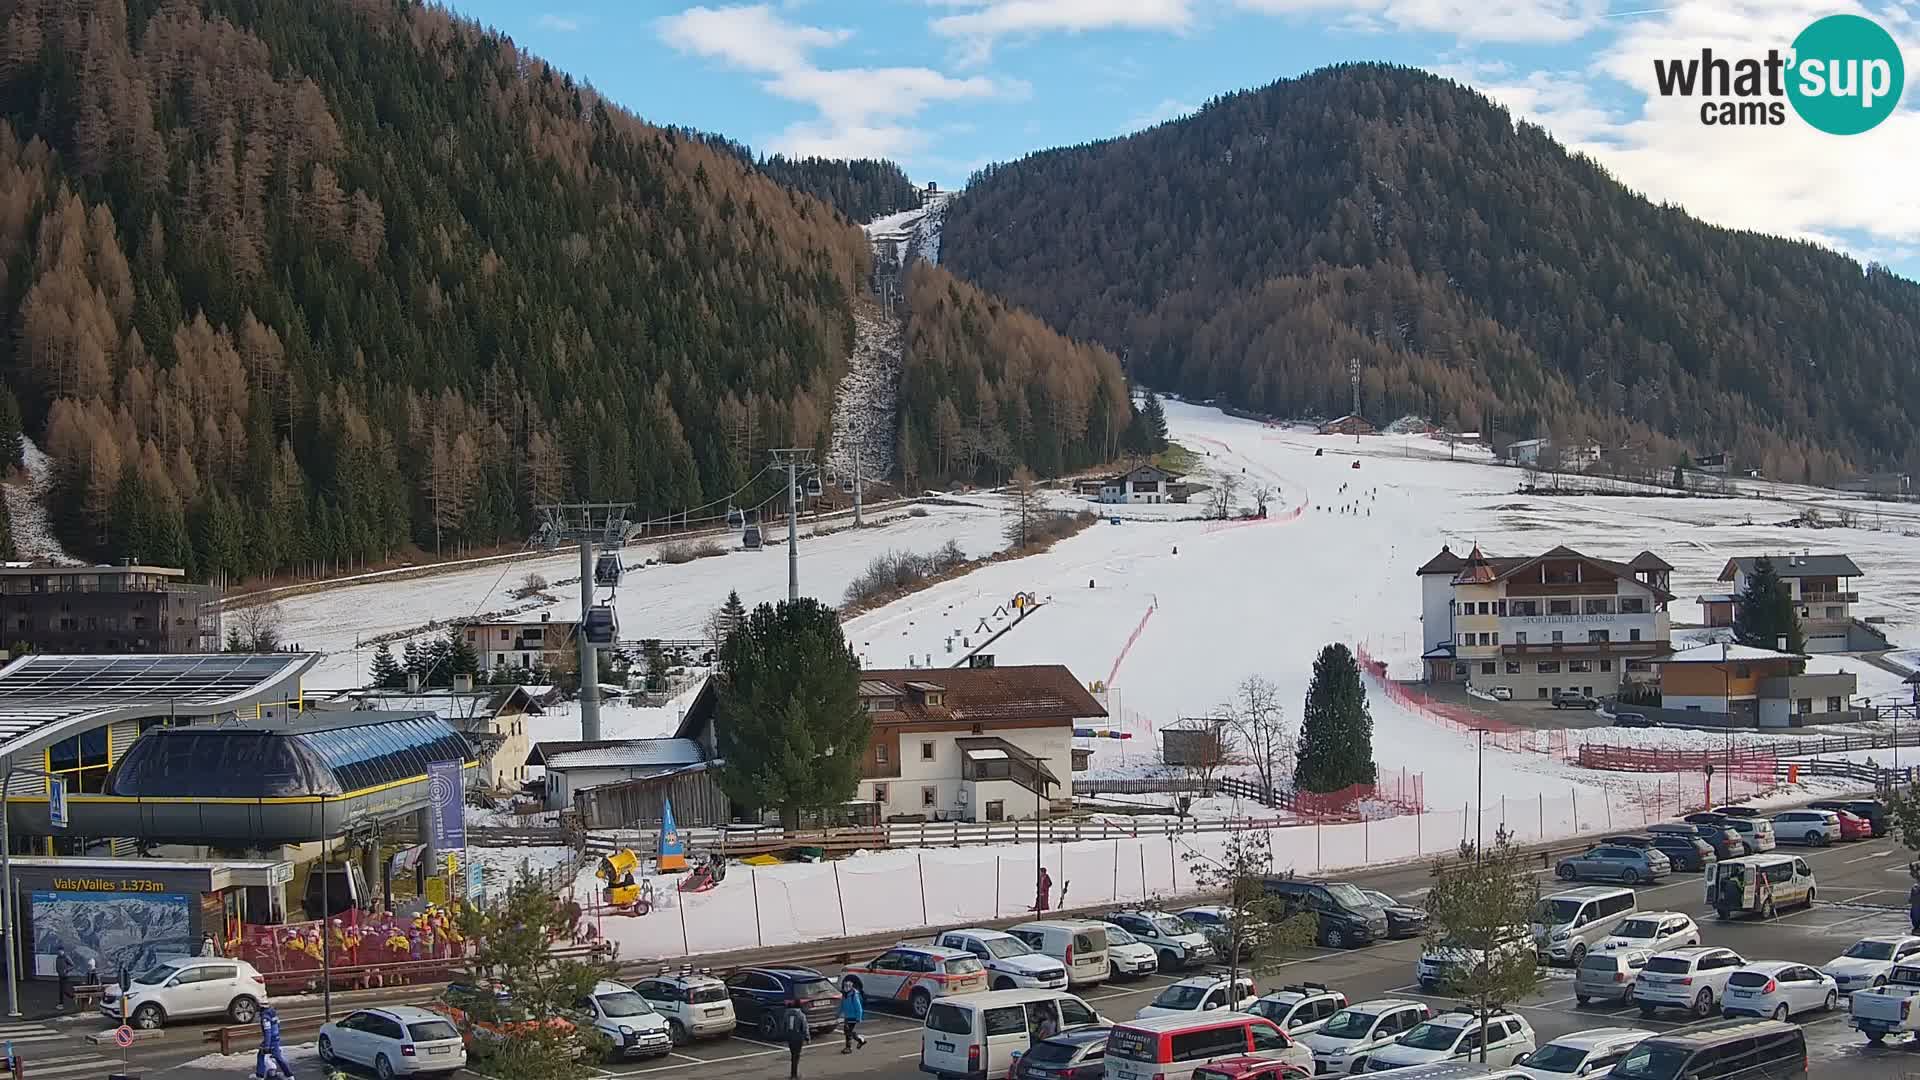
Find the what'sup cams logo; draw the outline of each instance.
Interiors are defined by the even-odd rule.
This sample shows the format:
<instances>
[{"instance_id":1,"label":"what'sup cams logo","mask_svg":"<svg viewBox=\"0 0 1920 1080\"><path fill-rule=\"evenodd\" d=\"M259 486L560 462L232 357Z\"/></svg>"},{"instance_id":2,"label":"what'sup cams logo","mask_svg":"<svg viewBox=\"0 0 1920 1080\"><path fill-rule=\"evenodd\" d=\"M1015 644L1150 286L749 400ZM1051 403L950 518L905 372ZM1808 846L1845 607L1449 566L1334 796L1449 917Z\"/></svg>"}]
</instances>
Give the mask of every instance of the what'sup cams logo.
<instances>
[{"instance_id":1,"label":"what'sup cams logo","mask_svg":"<svg viewBox=\"0 0 1920 1080\"><path fill-rule=\"evenodd\" d=\"M1788 104L1805 123L1827 134L1852 135L1869 131L1891 115L1900 100L1904 83L1904 62L1894 37L1872 20L1856 15L1833 15L1812 22L1795 38L1788 52L1770 48L1764 57L1725 58L1704 47L1698 57L1654 60L1656 86L1661 97L1700 97L1699 122L1709 126L1776 126L1785 124Z\"/></svg>"}]
</instances>

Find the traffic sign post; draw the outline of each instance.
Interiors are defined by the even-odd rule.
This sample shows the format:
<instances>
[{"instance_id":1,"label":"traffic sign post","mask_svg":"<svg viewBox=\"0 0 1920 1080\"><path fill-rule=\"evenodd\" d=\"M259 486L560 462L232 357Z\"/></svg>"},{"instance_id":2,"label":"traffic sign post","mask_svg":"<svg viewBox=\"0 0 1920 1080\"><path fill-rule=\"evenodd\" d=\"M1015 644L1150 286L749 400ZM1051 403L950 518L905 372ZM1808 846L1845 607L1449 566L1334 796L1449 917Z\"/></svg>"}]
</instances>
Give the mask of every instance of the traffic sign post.
<instances>
[{"instance_id":1,"label":"traffic sign post","mask_svg":"<svg viewBox=\"0 0 1920 1080\"><path fill-rule=\"evenodd\" d=\"M52 828L65 829L68 823L65 780L59 777L49 776L47 780L49 823Z\"/></svg>"}]
</instances>

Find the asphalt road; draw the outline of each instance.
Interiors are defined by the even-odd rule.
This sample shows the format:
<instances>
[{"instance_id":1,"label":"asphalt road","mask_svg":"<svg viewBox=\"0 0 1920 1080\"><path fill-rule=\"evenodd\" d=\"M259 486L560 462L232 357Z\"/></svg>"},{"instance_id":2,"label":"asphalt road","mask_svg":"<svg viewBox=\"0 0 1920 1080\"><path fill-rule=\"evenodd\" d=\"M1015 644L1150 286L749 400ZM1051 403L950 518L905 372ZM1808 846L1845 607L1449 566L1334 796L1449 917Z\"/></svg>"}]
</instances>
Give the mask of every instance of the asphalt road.
<instances>
[{"instance_id":1,"label":"asphalt road","mask_svg":"<svg viewBox=\"0 0 1920 1080\"><path fill-rule=\"evenodd\" d=\"M1750 959L1784 959L1821 964L1863 935L1905 932L1904 896L1909 883L1902 851L1890 838L1802 852L1816 871L1820 901L1812 909L1786 912L1774 920L1720 923L1707 911L1699 875L1680 875L1638 890L1641 909L1686 911L1701 922L1707 943L1731 947ZM1262 986L1309 979L1343 991L1355 1002L1382 996L1414 998L1444 1008L1450 1000L1420 993L1412 975L1421 944L1416 938L1341 952L1317 949L1264 978ZM817 1040L804 1053L801 1074L811 1080L872 1077L900 1080L918 1076L919 1024L871 1006L862 1029L871 1041L862 1051L842 1056L838 1035ZM744 1035L681 1047L665 1058L599 1067L605 1077L688 1077L764 1080L786 1076L786 1049ZM1920 1077L1920 1045L1909 1043L1873 1050L1845 1024L1844 1012L1806 1018L1814 1078ZM1644 1022L1633 1008L1579 1008L1572 999L1570 970L1552 971L1539 992L1517 1007L1543 1041L1573 1031L1610 1025L1670 1030L1683 1025L1672 1013ZM33 1039L20 1045L31 1077L58 1080L100 1077L119 1068L118 1053L78 1041L75 1030L94 1031L104 1026L77 1020L66 1025L20 1025L38 1030L25 1036L0 1030L0 1036ZM252 1053L230 1057L217 1069L178 1065L207 1051L198 1041L203 1025L180 1025L130 1051L131 1066L152 1076L164 1072L180 1080L237 1076L251 1067ZM1081 995L1114 1021L1128 1019L1175 977L1156 975L1132 983L1104 984ZM1422 896L1430 880L1426 868L1417 866L1364 874L1367 884L1409 899ZM336 1010L369 1000L417 1001L431 991L336 996ZM290 1021L318 1013L317 1004L287 1002L280 1011ZM288 1042L310 1041L310 1029L294 1029ZM1555 886L1543 866L1543 888Z\"/></svg>"}]
</instances>

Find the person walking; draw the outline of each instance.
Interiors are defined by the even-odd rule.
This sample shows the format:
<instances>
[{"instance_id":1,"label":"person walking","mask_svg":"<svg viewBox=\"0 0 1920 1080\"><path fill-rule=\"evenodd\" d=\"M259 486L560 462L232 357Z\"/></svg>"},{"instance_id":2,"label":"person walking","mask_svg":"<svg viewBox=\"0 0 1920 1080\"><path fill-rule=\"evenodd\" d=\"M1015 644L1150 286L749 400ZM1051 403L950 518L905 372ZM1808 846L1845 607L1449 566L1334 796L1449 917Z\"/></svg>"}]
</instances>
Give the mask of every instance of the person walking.
<instances>
[{"instance_id":1,"label":"person walking","mask_svg":"<svg viewBox=\"0 0 1920 1080\"><path fill-rule=\"evenodd\" d=\"M72 961L66 950L62 947L57 955L55 964L58 998L58 1010L66 1011L71 993Z\"/></svg>"},{"instance_id":2,"label":"person walking","mask_svg":"<svg viewBox=\"0 0 1920 1080\"><path fill-rule=\"evenodd\" d=\"M1914 933L1920 934L1920 880L1916 880L1909 891L1908 900L1910 922Z\"/></svg>"},{"instance_id":3,"label":"person walking","mask_svg":"<svg viewBox=\"0 0 1920 1080\"><path fill-rule=\"evenodd\" d=\"M810 1037L810 1025L805 1013L799 1007L788 1007L781 1023L782 1029L790 1054L790 1080L796 1080L800 1077L799 1068L802 1051Z\"/></svg>"},{"instance_id":4,"label":"person walking","mask_svg":"<svg viewBox=\"0 0 1920 1080\"><path fill-rule=\"evenodd\" d=\"M1037 891L1035 911L1042 912L1049 910L1049 903L1051 894L1052 880L1046 868L1042 867L1039 872L1037 880Z\"/></svg>"},{"instance_id":5,"label":"person walking","mask_svg":"<svg viewBox=\"0 0 1920 1080\"><path fill-rule=\"evenodd\" d=\"M256 1080L264 1080L277 1072L279 1076L292 1080L293 1071L283 1051L280 1020L275 1009L270 1005L262 1005L259 1011L259 1023L261 1039L256 1055L256 1065L253 1075Z\"/></svg>"},{"instance_id":6,"label":"person walking","mask_svg":"<svg viewBox=\"0 0 1920 1080\"><path fill-rule=\"evenodd\" d=\"M843 1054L850 1054L857 1047L862 1049L868 1040L857 1033L857 1025L864 1020L864 1004L862 994L857 986L850 980L843 984L840 1014L843 1022L844 1038Z\"/></svg>"}]
</instances>

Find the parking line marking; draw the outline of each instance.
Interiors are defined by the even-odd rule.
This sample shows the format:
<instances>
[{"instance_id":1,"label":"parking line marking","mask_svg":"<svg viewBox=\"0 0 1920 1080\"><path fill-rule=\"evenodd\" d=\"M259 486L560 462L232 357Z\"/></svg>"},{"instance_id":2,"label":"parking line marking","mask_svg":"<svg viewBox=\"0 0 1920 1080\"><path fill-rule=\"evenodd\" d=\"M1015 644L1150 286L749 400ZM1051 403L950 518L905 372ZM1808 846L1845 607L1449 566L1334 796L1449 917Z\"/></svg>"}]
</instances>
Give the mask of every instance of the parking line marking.
<instances>
[{"instance_id":1,"label":"parking line marking","mask_svg":"<svg viewBox=\"0 0 1920 1080\"><path fill-rule=\"evenodd\" d=\"M1890 849L1850 859L1843 861L1848 865L1885 857L1892 855L1893 851Z\"/></svg>"},{"instance_id":2,"label":"parking line marking","mask_svg":"<svg viewBox=\"0 0 1920 1080\"><path fill-rule=\"evenodd\" d=\"M695 1057L677 1052L670 1052L667 1056L678 1058L685 1061L703 1064L707 1063L707 1059Z\"/></svg>"}]
</instances>

